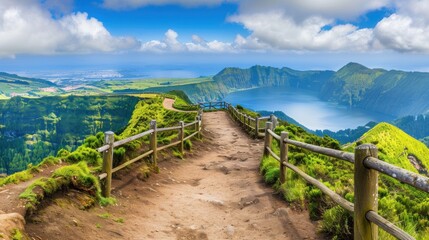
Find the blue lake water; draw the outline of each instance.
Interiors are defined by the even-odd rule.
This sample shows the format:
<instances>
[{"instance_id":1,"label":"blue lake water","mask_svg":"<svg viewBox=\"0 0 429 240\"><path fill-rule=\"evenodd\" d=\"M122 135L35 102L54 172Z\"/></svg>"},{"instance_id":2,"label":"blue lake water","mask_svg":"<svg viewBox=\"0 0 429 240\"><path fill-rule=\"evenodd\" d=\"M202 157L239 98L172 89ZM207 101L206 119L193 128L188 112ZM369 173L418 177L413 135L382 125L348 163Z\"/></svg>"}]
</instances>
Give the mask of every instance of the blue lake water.
<instances>
[{"instance_id":1,"label":"blue lake water","mask_svg":"<svg viewBox=\"0 0 429 240\"><path fill-rule=\"evenodd\" d=\"M342 129L353 128L364 125L370 121L376 121L376 122L393 120L393 116L388 116L378 113L367 111L360 109L349 109L346 107L320 100L315 93L303 90L280 87L272 87L268 88L260 88L236 92L229 94L224 100L235 105L239 104L247 108L257 111L263 110L272 111L281 111L294 119L311 130L324 129L328 129L332 131L337 131Z\"/></svg>"}]
</instances>

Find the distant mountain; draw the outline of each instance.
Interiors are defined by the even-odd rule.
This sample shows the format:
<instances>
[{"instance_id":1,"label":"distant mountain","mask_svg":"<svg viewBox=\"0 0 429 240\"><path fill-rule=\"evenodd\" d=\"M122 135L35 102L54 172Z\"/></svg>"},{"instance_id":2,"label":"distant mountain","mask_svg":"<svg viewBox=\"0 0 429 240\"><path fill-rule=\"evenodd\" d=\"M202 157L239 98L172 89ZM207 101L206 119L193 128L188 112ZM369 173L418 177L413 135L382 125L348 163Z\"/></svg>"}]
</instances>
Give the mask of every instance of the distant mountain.
<instances>
[{"instance_id":1,"label":"distant mountain","mask_svg":"<svg viewBox=\"0 0 429 240\"><path fill-rule=\"evenodd\" d=\"M278 68L262 66L257 65L247 69L233 68L225 68L213 77L213 81L201 83L177 86L156 87L145 89L144 92L167 92L173 90L183 90L190 98L194 102L212 101L221 100L229 93L242 90L261 87L267 87L278 86L296 88L316 91L318 92L323 85L335 72L333 71L300 71L287 68Z\"/></svg>"},{"instance_id":2,"label":"distant mountain","mask_svg":"<svg viewBox=\"0 0 429 240\"><path fill-rule=\"evenodd\" d=\"M429 112L429 81L429 73L395 71L397 70L388 71L381 69L370 69L356 63L349 63L334 74L325 84L322 89L320 96L322 99L353 107L355 107L378 112L398 117L409 115L415 115Z\"/></svg>"},{"instance_id":3,"label":"distant mountain","mask_svg":"<svg viewBox=\"0 0 429 240\"><path fill-rule=\"evenodd\" d=\"M328 130L316 130L315 133L316 135L321 136L327 135L337 140L342 144L344 144L356 141L359 138L365 133L372 128L377 125L377 123L372 121L363 126L360 126L354 129L346 129L335 132Z\"/></svg>"},{"instance_id":4,"label":"distant mountain","mask_svg":"<svg viewBox=\"0 0 429 240\"><path fill-rule=\"evenodd\" d=\"M56 84L46 80L33 78L29 78L18 76L18 75L0 72L0 98L8 98L16 96L28 96L39 97L49 95L57 94L63 92Z\"/></svg>"},{"instance_id":5,"label":"distant mountain","mask_svg":"<svg viewBox=\"0 0 429 240\"><path fill-rule=\"evenodd\" d=\"M254 88L277 86L311 90L321 99L354 108L360 108L397 117L429 113L429 73L396 71L397 70L371 69L357 63L349 63L336 72L332 71L299 71L288 68L278 68L262 66L254 66L248 69L232 68L225 68L213 77L213 81L179 86L149 88L144 91L158 91L165 92L176 89L183 90L194 102L220 100L224 98L227 94L236 91Z\"/></svg>"},{"instance_id":6,"label":"distant mountain","mask_svg":"<svg viewBox=\"0 0 429 240\"><path fill-rule=\"evenodd\" d=\"M328 79L335 73L332 71L299 71L288 68L278 68L261 66L254 66L248 69L230 68L226 68L213 77L214 82L221 83L230 89L242 89L260 87L283 86L312 90L318 90L324 83Z\"/></svg>"},{"instance_id":7,"label":"distant mountain","mask_svg":"<svg viewBox=\"0 0 429 240\"><path fill-rule=\"evenodd\" d=\"M36 83L47 86L56 86L56 84L46 80L41 79L33 78L22 77L15 74L11 74L3 72L0 72L0 82L7 82L13 84L24 84L22 83L28 84L32 84Z\"/></svg>"}]
</instances>

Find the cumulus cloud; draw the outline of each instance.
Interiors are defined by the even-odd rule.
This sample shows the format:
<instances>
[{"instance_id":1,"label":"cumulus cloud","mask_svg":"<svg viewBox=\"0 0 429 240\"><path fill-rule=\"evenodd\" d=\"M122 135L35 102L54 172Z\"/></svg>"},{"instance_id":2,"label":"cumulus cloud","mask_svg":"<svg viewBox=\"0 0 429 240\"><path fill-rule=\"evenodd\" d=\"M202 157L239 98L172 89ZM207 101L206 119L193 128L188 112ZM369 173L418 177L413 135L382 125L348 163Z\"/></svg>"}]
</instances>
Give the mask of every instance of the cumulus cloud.
<instances>
[{"instance_id":1,"label":"cumulus cloud","mask_svg":"<svg viewBox=\"0 0 429 240\"><path fill-rule=\"evenodd\" d=\"M46 54L69 53L105 52L136 48L140 44L134 38L126 37L113 37L106 29L101 22L94 18L90 18L87 13L70 13L58 19L53 18L50 12L42 7L40 2L32 0L23 0L19 1L9 0L2 0L0 7L0 56L13 57L17 54Z\"/></svg>"},{"instance_id":2,"label":"cumulus cloud","mask_svg":"<svg viewBox=\"0 0 429 240\"><path fill-rule=\"evenodd\" d=\"M141 47L141 51L146 52L159 52L157 53L166 52L210 52L214 53L219 52L231 52L235 51L234 47L231 43L227 43L215 40L213 41L206 41L198 35L192 35L192 42L187 42L183 43L178 40L179 34L170 28L165 34L165 37L162 41L158 40L154 40L143 43Z\"/></svg>"},{"instance_id":3,"label":"cumulus cloud","mask_svg":"<svg viewBox=\"0 0 429 240\"><path fill-rule=\"evenodd\" d=\"M103 0L103 6L107 8L114 9L133 9L150 5L160 6L165 5L173 4L178 5L182 5L188 7L193 7L209 5L210 6L220 4L226 0Z\"/></svg>"},{"instance_id":4,"label":"cumulus cloud","mask_svg":"<svg viewBox=\"0 0 429 240\"><path fill-rule=\"evenodd\" d=\"M291 17L296 21L304 20L310 17L316 16L331 19L333 18L338 19L353 19L369 11L381 8L390 5L391 0L362 0L358 1L354 0L268 0L264 1L256 0L240 0L240 10L242 14L247 14L269 12L274 10L279 11L279 10Z\"/></svg>"},{"instance_id":5,"label":"cumulus cloud","mask_svg":"<svg viewBox=\"0 0 429 240\"><path fill-rule=\"evenodd\" d=\"M401 1L398 1L398 11L390 16L383 19L378 23L374 30L375 38L379 41L382 46L389 49L393 49L400 52L424 52L429 53L429 0L410 0L405 3Z\"/></svg>"},{"instance_id":6,"label":"cumulus cloud","mask_svg":"<svg viewBox=\"0 0 429 240\"><path fill-rule=\"evenodd\" d=\"M354 51L361 52L385 49L391 49L398 51L429 52L429 0L412 0L408 1L396 0L365 0L361 1L349 0L271 0L265 1L247 0L240 2L240 12L229 18L229 21L241 24L252 33L247 37L237 36L236 43L244 48L255 49L259 48L280 50L315 51L323 50L328 51ZM360 28L356 25L347 23L362 16L368 12L382 8L389 8L396 12L380 21L375 28Z\"/></svg>"},{"instance_id":7,"label":"cumulus cloud","mask_svg":"<svg viewBox=\"0 0 429 240\"><path fill-rule=\"evenodd\" d=\"M270 46L274 49L287 50L330 50L334 51L343 50L351 50L362 51L366 50L370 47L372 39L372 30L368 29L359 29L351 24L333 25L333 20L315 16L306 18L300 22L284 14L280 11L273 11L261 13L243 14L232 17L230 20L242 24L253 33L247 39L239 38L235 40L244 45L248 45L250 42L252 47ZM334 25L328 29L324 27Z\"/></svg>"}]
</instances>

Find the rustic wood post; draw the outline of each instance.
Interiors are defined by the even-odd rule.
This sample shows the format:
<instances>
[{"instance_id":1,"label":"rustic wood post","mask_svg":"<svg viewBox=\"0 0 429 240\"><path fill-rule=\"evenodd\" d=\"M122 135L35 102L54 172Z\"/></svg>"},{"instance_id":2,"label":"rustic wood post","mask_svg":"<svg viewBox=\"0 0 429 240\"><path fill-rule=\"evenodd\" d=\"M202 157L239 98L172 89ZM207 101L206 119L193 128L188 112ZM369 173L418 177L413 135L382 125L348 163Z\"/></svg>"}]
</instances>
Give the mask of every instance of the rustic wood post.
<instances>
[{"instance_id":1,"label":"rustic wood post","mask_svg":"<svg viewBox=\"0 0 429 240\"><path fill-rule=\"evenodd\" d=\"M200 128L201 119L202 115L198 115L199 116L196 116L195 131L199 132L198 133L197 136L200 140L201 137Z\"/></svg>"},{"instance_id":2,"label":"rustic wood post","mask_svg":"<svg viewBox=\"0 0 429 240\"><path fill-rule=\"evenodd\" d=\"M285 141L285 139L288 139L288 133L286 132L281 132L280 149L280 183L283 184L286 182L287 177L286 173L287 175L286 169L288 168L282 163L284 162L288 162L288 145Z\"/></svg>"},{"instance_id":3,"label":"rustic wood post","mask_svg":"<svg viewBox=\"0 0 429 240\"><path fill-rule=\"evenodd\" d=\"M179 134L179 138L181 142L180 145L180 151L183 156L184 152L184 135L185 137L184 128L184 121L180 121L179 124L181 128L180 129Z\"/></svg>"},{"instance_id":4,"label":"rustic wood post","mask_svg":"<svg viewBox=\"0 0 429 240\"><path fill-rule=\"evenodd\" d=\"M209 102L209 110L213 109L212 108L212 102Z\"/></svg>"},{"instance_id":5,"label":"rustic wood post","mask_svg":"<svg viewBox=\"0 0 429 240\"><path fill-rule=\"evenodd\" d=\"M151 120L150 125L150 129L154 130L155 131L151 134L150 141L150 145L152 151L153 149L152 158L152 163L155 168L157 165L157 124L156 120Z\"/></svg>"},{"instance_id":6,"label":"rustic wood post","mask_svg":"<svg viewBox=\"0 0 429 240\"><path fill-rule=\"evenodd\" d=\"M103 155L103 164L102 171L106 173L106 176L103 187L103 196L107 198L108 197L110 197L111 190L112 174L113 154L114 133L111 131L107 131L109 132L105 132L105 144L109 144L109 149L104 152Z\"/></svg>"},{"instance_id":7,"label":"rustic wood post","mask_svg":"<svg viewBox=\"0 0 429 240\"><path fill-rule=\"evenodd\" d=\"M273 115L272 121L273 125L273 129L275 129L276 128L278 124L278 120L276 116Z\"/></svg>"},{"instance_id":8,"label":"rustic wood post","mask_svg":"<svg viewBox=\"0 0 429 240\"><path fill-rule=\"evenodd\" d=\"M252 117L248 116L247 121L247 128L250 129L251 127L251 118Z\"/></svg>"},{"instance_id":9,"label":"rustic wood post","mask_svg":"<svg viewBox=\"0 0 429 240\"><path fill-rule=\"evenodd\" d=\"M257 116L255 119L255 138L258 138L259 134L259 120L260 120Z\"/></svg>"},{"instance_id":10,"label":"rustic wood post","mask_svg":"<svg viewBox=\"0 0 429 240\"><path fill-rule=\"evenodd\" d=\"M267 149L267 148L271 148L272 140L273 137L272 136L268 131L269 129L272 130L272 123L270 122L266 122L265 136L264 151L264 156L269 156L270 153L269 152Z\"/></svg>"},{"instance_id":11,"label":"rustic wood post","mask_svg":"<svg viewBox=\"0 0 429 240\"><path fill-rule=\"evenodd\" d=\"M378 226L366 219L366 213L370 211L378 212L378 172L375 170L369 169L364 166L364 160L369 157L378 157L378 151L375 145L369 144L364 144L355 148L354 185L354 196L355 200L354 207L354 240L378 240Z\"/></svg>"}]
</instances>

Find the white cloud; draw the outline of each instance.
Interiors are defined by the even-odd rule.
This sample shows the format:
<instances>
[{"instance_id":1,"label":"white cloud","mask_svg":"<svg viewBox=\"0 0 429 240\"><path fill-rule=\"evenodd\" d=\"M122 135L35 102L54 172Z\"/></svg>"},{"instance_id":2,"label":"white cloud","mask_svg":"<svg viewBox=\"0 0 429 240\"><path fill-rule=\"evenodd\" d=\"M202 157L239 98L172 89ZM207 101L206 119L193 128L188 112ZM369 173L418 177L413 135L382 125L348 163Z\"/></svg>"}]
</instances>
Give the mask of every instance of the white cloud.
<instances>
[{"instance_id":1,"label":"white cloud","mask_svg":"<svg viewBox=\"0 0 429 240\"><path fill-rule=\"evenodd\" d=\"M391 0L358 0L360 1L352 0L268 0L264 1L256 0L240 0L240 10L242 14L247 14L269 12L274 11L272 10L280 11L297 21L304 20L308 18L318 16L316 17L343 19L353 19L369 11L378 9L390 5Z\"/></svg>"},{"instance_id":2,"label":"white cloud","mask_svg":"<svg viewBox=\"0 0 429 240\"><path fill-rule=\"evenodd\" d=\"M24 0L20 1L8 0L2 0L0 7L0 57L13 57L18 54L46 54L69 53L81 53L115 51L136 48L139 43L134 38L120 37L113 37L106 29L101 22L94 18L89 18L86 13L72 13L64 16L59 19L53 18L50 12L42 7L38 1L32 0Z\"/></svg>"},{"instance_id":3,"label":"white cloud","mask_svg":"<svg viewBox=\"0 0 429 240\"><path fill-rule=\"evenodd\" d=\"M103 6L107 8L116 9L133 9L151 5L159 6L166 5L172 5L172 4L185 6L188 7L206 6L207 5L211 6L214 5L218 5L226 0L103 0Z\"/></svg>"},{"instance_id":4,"label":"white cloud","mask_svg":"<svg viewBox=\"0 0 429 240\"><path fill-rule=\"evenodd\" d=\"M324 29L324 27L331 25L334 20L318 17L311 17L307 18L301 22L297 22L292 18L278 11L260 13L243 14L232 17L230 20L236 22L241 23L253 33L246 39L240 37L235 40L243 46L251 42L253 47L269 46L274 49L287 50L329 50L334 51L347 50L365 51L371 46L372 32L370 29L359 29L351 24L335 25L328 29Z\"/></svg>"},{"instance_id":5,"label":"white cloud","mask_svg":"<svg viewBox=\"0 0 429 240\"><path fill-rule=\"evenodd\" d=\"M395 50L401 52L422 52L429 53L429 0L411 0L406 2L400 1L397 2L398 11L390 16L383 19L378 23L374 30L375 37L380 43L380 44L386 48Z\"/></svg>"},{"instance_id":6,"label":"white cloud","mask_svg":"<svg viewBox=\"0 0 429 240\"><path fill-rule=\"evenodd\" d=\"M179 34L170 28L165 34L165 37L163 41L155 40L149 41L142 44L141 51L148 52L210 52L214 53L219 52L234 52L235 50L234 46L230 43L221 42L216 40L207 42L202 38L197 35L192 35L192 42L183 43L178 40Z\"/></svg>"}]
</instances>

